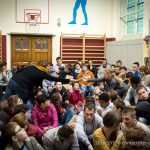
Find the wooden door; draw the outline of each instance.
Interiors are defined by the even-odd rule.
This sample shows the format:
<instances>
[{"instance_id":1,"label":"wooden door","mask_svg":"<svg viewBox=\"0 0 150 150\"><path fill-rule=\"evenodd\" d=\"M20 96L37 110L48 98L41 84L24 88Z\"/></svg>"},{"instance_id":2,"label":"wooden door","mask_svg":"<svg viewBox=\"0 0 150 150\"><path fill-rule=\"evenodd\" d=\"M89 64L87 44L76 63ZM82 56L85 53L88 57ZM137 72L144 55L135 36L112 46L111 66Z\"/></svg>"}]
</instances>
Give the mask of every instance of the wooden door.
<instances>
[{"instance_id":1,"label":"wooden door","mask_svg":"<svg viewBox=\"0 0 150 150\"><path fill-rule=\"evenodd\" d=\"M35 63L41 60L49 60L47 61L52 62L52 51L51 53L52 49L52 37L44 37L38 36L40 37L33 37L32 40L32 62Z\"/></svg>"},{"instance_id":2,"label":"wooden door","mask_svg":"<svg viewBox=\"0 0 150 150\"><path fill-rule=\"evenodd\" d=\"M52 37L50 36L41 36L23 35L15 35L11 36L11 55L12 53L11 62L12 64L17 63L20 65L26 65L30 63L36 64L38 61L43 60L49 60L47 61L52 62Z\"/></svg>"}]
</instances>

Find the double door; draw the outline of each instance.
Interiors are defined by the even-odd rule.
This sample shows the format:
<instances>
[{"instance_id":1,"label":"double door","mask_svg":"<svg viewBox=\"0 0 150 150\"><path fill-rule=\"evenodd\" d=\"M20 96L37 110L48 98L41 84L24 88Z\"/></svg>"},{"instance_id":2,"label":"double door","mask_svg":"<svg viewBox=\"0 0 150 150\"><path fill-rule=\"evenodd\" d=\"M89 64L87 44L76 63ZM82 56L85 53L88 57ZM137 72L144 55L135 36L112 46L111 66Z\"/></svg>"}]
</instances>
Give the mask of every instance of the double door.
<instances>
[{"instance_id":1,"label":"double door","mask_svg":"<svg viewBox=\"0 0 150 150\"><path fill-rule=\"evenodd\" d=\"M36 64L38 61L43 60L47 60L50 62L52 62L52 36L44 36L26 35L12 35L11 38L11 64L17 63L18 64L22 66L23 65L28 65L29 63Z\"/></svg>"}]
</instances>

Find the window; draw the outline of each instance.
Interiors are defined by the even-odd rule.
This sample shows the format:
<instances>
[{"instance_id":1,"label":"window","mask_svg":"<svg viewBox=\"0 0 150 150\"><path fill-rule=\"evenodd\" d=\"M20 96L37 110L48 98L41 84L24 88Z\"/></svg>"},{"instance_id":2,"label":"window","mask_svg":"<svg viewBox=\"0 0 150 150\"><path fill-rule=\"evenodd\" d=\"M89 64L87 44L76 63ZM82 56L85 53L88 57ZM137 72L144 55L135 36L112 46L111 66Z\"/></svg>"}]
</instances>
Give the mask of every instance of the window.
<instances>
[{"instance_id":1,"label":"window","mask_svg":"<svg viewBox=\"0 0 150 150\"><path fill-rule=\"evenodd\" d=\"M24 50L28 50L29 48L29 43L28 39L23 39L22 44L22 49Z\"/></svg>"},{"instance_id":2,"label":"window","mask_svg":"<svg viewBox=\"0 0 150 150\"><path fill-rule=\"evenodd\" d=\"M16 39L15 42L15 49L20 50L28 50L29 48L29 43L28 39Z\"/></svg>"},{"instance_id":3,"label":"window","mask_svg":"<svg viewBox=\"0 0 150 150\"><path fill-rule=\"evenodd\" d=\"M37 50L41 50L41 40L40 39L36 39L35 43L36 42L35 46L36 44L35 49Z\"/></svg>"},{"instance_id":4,"label":"window","mask_svg":"<svg viewBox=\"0 0 150 150\"><path fill-rule=\"evenodd\" d=\"M49 40L45 39L39 38L41 39L36 39L35 43L36 41L36 50L48 50L48 41Z\"/></svg>"},{"instance_id":5,"label":"window","mask_svg":"<svg viewBox=\"0 0 150 150\"><path fill-rule=\"evenodd\" d=\"M48 50L48 41L45 39L43 39L42 44L42 49Z\"/></svg>"},{"instance_id":6,"label":"window","mask_svg":"<svg viewBox=\"0 0 150 150\"><path fill-rule=\"evenodd\" d=\"M143 31L143 25L144 9L144 0L127 0L127 7L126 22L126 31L127 35L131 34L142 33Z\"/></svg>"}]
</instances>

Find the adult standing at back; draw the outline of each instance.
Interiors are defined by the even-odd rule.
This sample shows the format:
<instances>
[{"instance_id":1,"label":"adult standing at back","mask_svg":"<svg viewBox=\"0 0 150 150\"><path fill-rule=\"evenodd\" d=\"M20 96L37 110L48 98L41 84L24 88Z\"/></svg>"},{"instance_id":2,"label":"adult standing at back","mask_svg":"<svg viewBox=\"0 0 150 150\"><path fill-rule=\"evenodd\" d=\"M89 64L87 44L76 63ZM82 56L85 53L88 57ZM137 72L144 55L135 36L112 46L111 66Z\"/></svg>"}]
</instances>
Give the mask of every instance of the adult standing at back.
<instances>
[{"instance_id":1,"label":"adult standing at back","mask_svg":"<svg viewBox=\"0 0 150 150\"><path fill-rule=\"evenodd\" d=\"M56 59L56 63L53 67L53 70L57 73L59 73L59 69L60 67L64 67L65 69L65 65L61 63L63 62L62 61L60 57L57 57Z\"/></svg>"},{"instance_id":2,"label":"adult standing at back","mask_svg":"<svg viewBox=\"0 0 150 150\"><path fill-rule=\"evenodd\" d=\"M102 63L102 65L100 65L100 67L98 69L97 77L101 79L103 79L104 75L104 71L107 67L107 59L104 59Z\"/></svg>"},{"instance_id":3,"label":"adult standing at back","mask_svg":"<svg viewBox=\"0 0 150 150\"><path fill-rule=\"evenodd\" d=\"M87 66L90 71L94 74L95 78L97 77L97 67L94 65L92 60L90 60L92 59L88 60L88 65Z\"/></svg>"},{"instance_id":4,"label":"adult standing at back","mask_svg":"<svg viewBox=\"0 0 150 150\"><path fill-rule=\"evenodd\" d=\"M139 62L134 62L132 65L132 67L134 72L134 76L137 76L141 78L141 74L140 69L139 71L140 66Z\"/></svg>"},{"instance_id":5,"label":"adult standing at back","mask_svg":"<svg viewBox=\"0 0 150 150\"><path fill-rule=\"evenodd\" d=\"M48 61L43 60L43 61L38 62L38 65L36 66L29 66L25 68L21 71L13 75L13 76L8 83L5 94L2 98L2 100L7 99L10 95L14 94L18 94L19 96L23 101L25 103L31 98L32 94L31 94L34 87L37 87L41 85L44 78L45 79L52 81L56 81L68 83L72 80L73 81L72 79L66 79L54 77L50 75L48 75L47 71L49 66L48 65Z\"/></svg>"},{"instance_id":6,"label":"adult standing at back","mask_svg":"<svg viewBox=\"0 0 150 150\"><path fill-rule=\"evenodd\" d=\"M119 66L120 69L122 66L122 61L121 60L117 60L116 62L116 66Z\"/></svg>"},{"instance_id":7,"label":"adult standing at back","mask_svg":"<svg viewBox=\"0 0 150 150\"><path fill-rule=\"evenodd\" d=\"M6 87L6 86L8 82L11 78L12 76L12 72L8 69L7 68L7 63L4 61L0 63L0 98L2 96L4 91L5 91Z\"/></svg>"}]
</instances>

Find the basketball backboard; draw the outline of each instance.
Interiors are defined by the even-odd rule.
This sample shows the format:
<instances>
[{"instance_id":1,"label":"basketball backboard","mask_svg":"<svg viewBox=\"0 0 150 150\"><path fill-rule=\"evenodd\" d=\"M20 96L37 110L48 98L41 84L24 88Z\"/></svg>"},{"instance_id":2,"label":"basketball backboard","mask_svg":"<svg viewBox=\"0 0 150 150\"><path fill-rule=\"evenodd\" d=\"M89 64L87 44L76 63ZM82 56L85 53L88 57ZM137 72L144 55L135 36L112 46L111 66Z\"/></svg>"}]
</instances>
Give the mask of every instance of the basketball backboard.
<instances>
[{"instance_id":1,"label":"basketball backboard","mask_svg":"<svg viewBox=\"0 0 150 150\"><path fill-rule=\"evenodd\" d=\"M40 27L38 22L41 22L40 15L40 13L36 12L38 13L32 12L28 12L30 13L26 13L26 15L28 19L25 26L26 31L30 33L37 33L39 31Z\"/></svg>"},{"instance_id":2,"label":"basketball backboard","mask_svg":"<svg viewBox=\"0 0 150 150\"><path fill-rule=\"evenodd\" d=\"M34 14L31 16L38 16L37 18L37 22L40 24L48 24L49 22L49 0L17 0L15 1L16 3L16 23L28 23L29 21L29 14Z\"/></svg>"}]
</instances>

